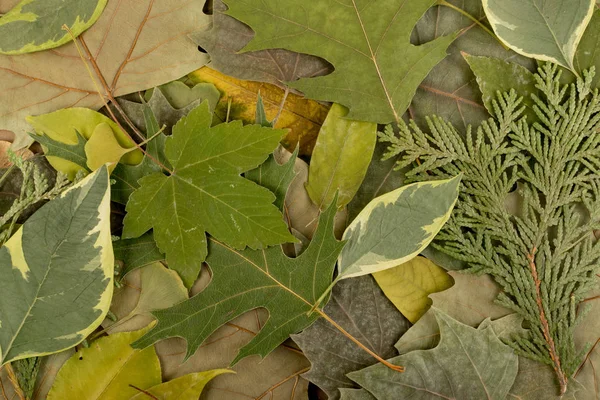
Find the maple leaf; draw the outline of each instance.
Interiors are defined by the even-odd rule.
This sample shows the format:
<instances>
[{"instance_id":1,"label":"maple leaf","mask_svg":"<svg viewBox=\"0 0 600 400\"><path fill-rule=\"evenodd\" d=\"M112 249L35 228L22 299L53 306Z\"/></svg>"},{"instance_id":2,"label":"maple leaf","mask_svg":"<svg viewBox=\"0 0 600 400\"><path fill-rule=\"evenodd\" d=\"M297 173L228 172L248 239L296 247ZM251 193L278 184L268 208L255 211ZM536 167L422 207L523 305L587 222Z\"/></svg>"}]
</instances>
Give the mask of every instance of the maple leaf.
<instances>
[{"instance_id":1,"label":"maple leaf","mask_svg":"<svg viewBox=\"0 0 600 400\"><path fill-rule=\"evenodd\" d=\"M197 46L186 36L209 25L210 18L202 12L203 2L182 2L178 0L109 0L102 15L92 27L80 36L85 42L91 56L103 78L99 80L106 95L110 98L150 88L180 77L202 66L208 59L206 55L197 51ZM84 107L97 109L105 105L97 93L96 87L78 53L74 43L69 43L59 48L46 51L14 56L0 55L0 128L14 131L16 135L15 147L23 147L32 141L25 133L28 128L24 118L30 115L37 115L68 107Z\"/></svg>"},{"instance_id":2,"label":"maple leaf","mask_svg":"<svg viewBox=\"0 0 600 400\"><path fill-rule=\"evenodd\" d=\"M166 139L165 154L173 169L168 176L160 172L146 176L138 181L140 186L129 198L126 209L128 213L124 220L123 238L135 238L152 228L158 247L165 255L170 268L177 270L189 288L197 277L207 253L206 232L238 249L248 246L254 249L296 240L288 231L277 207L272 204L276 197L269 191L239 175L260 165L277 146L285 131L262 127L258 125L243 126L240 120L211 128L212 117L207 100L176 124L173 129L173 135Z\"/></svg>"},{"instance_id":3,"label":"maple leaf","mask_svg":"<svg viewBox=\"0 0 600 400\"><path fill-rule=\"evenodd\" d=\"M285 82L293 81L297 79L324 75L333 71L332 66L325 60L306 54L297 53L282 49L273 49L242 53L238 53L254 36L253 30L243 23L225 14L227 8L221 0L215 0L213 6L213 26L211 30L194 33L190 37L199 45L208 52L211 58L210 67L225 74L239 79L269 83L285 87Z\"/></svg>"},{"instance_id":4,"label":"maple leaf","mask_svg":"<svg viewBox=\"0 0 600 400\"><path fill-rule=\"evenodd\" d=\"M255 38L242 50L250 51L278 48L322 57L334 65L335 71L327 76L299 80L288 84L311 98L343 104L349 108L348 119L387 123L400 120L401 115L406 111L419 84L434 66L446 56L446 49L457 35L451 34L418 46L411 45L410 38L413 27L421 17L437 0L389 0L381 3L370 0L316 0L310 3L310 19L304 4L295 0L266 0L259 2L248 0L227 0L228 14L249 25L256 33Z\"/></svg>"},{"instance_id":5,"label":"maple leaf","mask_svg":"<svg viewBox=\"0 0 600 400\"><path fill-rule=\"evenodd\" d=\"M336 260L344 245L336 240L333 234L333 223L336 206L330 206L320 217L316 233L306 250L298 258L288 258L278 246L256 251L249 249L239 251L211 238L207 261L213 272L213 279L205 290L188 300L168 309L152 312L159 321L155 328L132 345L137 348L142 348L169 337L183 337L187 342L186 359L190 357L207 338L216 329L240 315L255 308L264 307L269 311L269 318L257 335L240 350L232 364L253 353L265 357L292 334L304 329L318 318L318 313L309 313L316 301L330 284Z\"/></svg>"}]
</instances>

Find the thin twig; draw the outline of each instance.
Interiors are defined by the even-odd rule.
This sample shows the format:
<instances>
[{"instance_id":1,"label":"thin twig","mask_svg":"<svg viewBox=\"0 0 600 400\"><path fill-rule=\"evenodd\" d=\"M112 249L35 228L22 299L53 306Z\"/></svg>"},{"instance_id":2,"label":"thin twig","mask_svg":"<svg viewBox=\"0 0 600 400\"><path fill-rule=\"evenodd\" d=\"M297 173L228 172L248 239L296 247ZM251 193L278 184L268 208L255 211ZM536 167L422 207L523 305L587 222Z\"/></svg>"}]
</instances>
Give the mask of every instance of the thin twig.
<instances>
[{"instance_id":1,"label":"thin twig","mask_svg":"<svg viewBox=\"0 0 600 400\"><path fill-rule=\"evenodd\" d=\"M14 388L15 393L18 397L21 400L26 400L26 397L19 384L15 373L10 363L9 363L5 365L6 372L7 370L8 377Z\"/></svg>"},{"instance_id":2,"label":"thin twig","mask_svg":"<svg viewBox=\"0 0 600 400\"><path fill-rule=\"evenodd\" d=\"M88 65L79 47L78 42L81 44L97 76L100 81L109 100L119 112L127 124L140 139L141 141L146 140L146 138L132 122L123 110L111 92L101 71L92 54L82 36L77 39L66 25L63 25L63 29L69 32L74 42L80 57L85 66L96 89L113 121L114 121L135 146L138 149L153 162L164 170L172 174L173 172L157 159L151 155L139 144L133 139L120 123L112 111L103 95L101 94L100 89L90 70Z\"/></svg>"},{"instance_id":3,"label":"thin twig","mask_svg":"<svg viewBox=\"0 0 600 400\"><path fill-rule=\"evenodd\" d=\"M540 315L540 319L542 326L543 335L548 345L549 354L553 364L553 368L558 378L560 389L560 394L562 395L566 392L567 386L567 378L561 366L561 362L552 337L550 331L548 322L543 305L541 290L541 282L538 276L537 269L535 262L535 255L538 249L534 247L527 256L529 263L529 265L536 289L536 302L538 307L538 311Z\"/></svg>"}]
</instances>

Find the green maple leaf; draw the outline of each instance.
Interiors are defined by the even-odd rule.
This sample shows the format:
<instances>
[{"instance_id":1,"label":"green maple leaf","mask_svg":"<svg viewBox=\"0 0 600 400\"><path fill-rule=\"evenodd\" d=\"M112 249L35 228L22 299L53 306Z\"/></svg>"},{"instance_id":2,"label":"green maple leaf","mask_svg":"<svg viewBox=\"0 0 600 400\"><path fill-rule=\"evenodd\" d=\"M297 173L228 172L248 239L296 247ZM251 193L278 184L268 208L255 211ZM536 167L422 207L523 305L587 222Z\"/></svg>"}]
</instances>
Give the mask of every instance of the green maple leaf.
<instances>
[{"instance_id":1,"label":"green maple leaf","mask_svg":"<svg viewBox=\"0 0 600 400\"><path fill-rule=\"evenodd\" d=\"M286 132L256 125L243 126L241 121L236 121L211 128L212 116L206 101L175 124L172 135L166 139L165 155L173 169L168 176L160 172L143 177L138 181L140 186L130 197L126 209L128 213L124 221L123 238L135 238L154 227L154 237L161 252L165 253L169 267L177 271L188 288L192 285L207 254L206 232L238 250L248 246L255 249L296 240L289 232L278 209L272 203L276 198L270 191L240 176L240 174L256 167L266 160Z\"/></svg>"},{"instance_id":2,"label":"green maple leaf","mask_svg":"<svg viewBox=\"0 0 600 400\"><path fill-rule=\"evenodd\" d=\"M336 71L326 76L299 80L288 85L305 93L307 97L343 104L351 110L346 118L381 123L397 122L407 109L418 86L432 68L446 56L446 50L457 34L441 37L419 46L411 45L410 38L413 28L422 15L435 4L437 0L389 0L376 2L371 0L317 0L310 2L310 12L304 3L293 0L226 0L229 9L226 13L249 25L256 33L255 38L242 50L253 51L274 48L280 48L321 57L332 63Z\"/></svg>"},{"instance_id":3,"label":"green maple leaf","mask_svg":"<svg viewBox=\"0 0 600 400\"><path fill-rule=\"evenodd\" d=\"M213 272L212 281L205 290L192 298L168 309L152 312L158 320L157 326L132 345L138 348L148 346L159 340L170 337L183 337L188 345L186 359L194 353L198 348L217 328L240 315L255 308L264 307L269 311L269 319L260 331L238 354L233 363L247 356L255 354L266 356L293 333L303 330L318 318L318 313L308 314L315 302L331 283L334 265L345 243L336 241L333 233L335 206L330 206L320 217L317 229L309 246L299 257L292 259L287 257L278 246L260 250L235 250L218 241L211 239L207 261Z\"/></svg>"}]
</instances>

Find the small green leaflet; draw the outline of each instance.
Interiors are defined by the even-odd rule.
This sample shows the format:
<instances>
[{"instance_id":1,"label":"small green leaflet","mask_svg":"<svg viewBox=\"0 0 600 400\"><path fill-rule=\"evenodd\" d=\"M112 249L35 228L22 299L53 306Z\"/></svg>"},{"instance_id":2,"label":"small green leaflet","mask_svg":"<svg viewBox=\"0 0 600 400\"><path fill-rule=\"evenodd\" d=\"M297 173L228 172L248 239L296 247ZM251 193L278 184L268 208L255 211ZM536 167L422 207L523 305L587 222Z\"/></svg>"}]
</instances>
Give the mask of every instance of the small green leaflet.
<instances>
[{"instance_id":1,"label":"small green leaflet","mask_svg":"<svg viewBox=\"0 0 600 400\"><path fill-rule=\"evenodd\" d=\"M236 121L211 128L212 116L206 101L177 123L173 129L173 135L166 139L165 154L173 169L171 174L167 176L160 172L145 177L139 180L140 187L130 197L126 209L128 213L124 220L123 238L135 238L154 227L154 237L161 252L165 253L168 265L179 273L188 288L196 279L207 253L206 232L237 249L242 249L248 246L255 249L287 242L294 242L295 238L290 234L279 210L272 204L276 197L269 191L239 175L260 165L277 146L286 131L261 127L257 125L243 126L241 121Z\"/></svg>"},{"instance_id":2,"label":"small green leaflet","mask_svg":"<svg viewBox=\"0 0 600 400\"><path fill-rule=\"evenodd\" d=\"M500 341L489 321L482 323L478 329L462 324L441 311L434 308L441 335L439 345L432 350L418 350L390 359L392 363L406 366L406 372L398 373L379 364L347 375L366 389L378 400L412 399L416 400L443 399L476 399L505 400L518 372L518 358L511 348Z\"/></svg>"},{"instance_id":3,"label":"small green leaflet","mask_svg":"<svg viewBox=\"0 0 600 400\"><path fill-rule=\"evenodd\" d=\"M508 46L519 54L545 61L553 62L575 71L573 61L577 47L592 16L595 6L595 0L483 0L483 6L489 22L497 36Z\"/></svg>"},{"instance_id":4,"label":"small green leaflet","mask_svg":"<svg viewBox=\"0 0 600 400\"><path fill-rule=\"evenodd\" d=\"M14 360L58 352L78 344L102 322L109 308L113 289L113 272L114 264L109 223L110 209L110 196L108 170L104 166L68 190L61 196L45 205L31 217L0 250L0 293L0 360L2 365Z\"/></svg>"},{"instance_id":5,"label":"small green leaflet","mask_svg":"<svg viewBox=\"0 0 600 400\"><path fill-rule=\"evenodd\" d=\"M276 198L274 205L283 211L285 198L289 187L297 174L294 168L299 149L297 147L288 161L281 165L277 161L274 155L270 155L268 159L257 168L247 172L245 175L246 178L268 189L275 194ZM279 151L288 152L281 147L275 151Z\"/></svg>"},{"instance_id":6,"label":"small green leaflet","mask_svg":"<svg viewBox=\"0 0 600 400\"><path fill-rule=\"evenodd\" d=\"M60 46L72 40L71 36L67 31L62 29L63 24L69 27L74 36L78 36L93 25L99 17L107 4L107 0L23 0L7 13L0 18L0 54L6 54L10 55L27 53L45 50Z\"/></svg>"},{"instance_id":7,"label":"small green leaflet","mask_svg":"<svg viewBox=\"0 0 600 400\"><path fill-rule=\"evenodd\" d=\"M346 118L348 111L345 107L334 103L331 108L320 130L311 159L308 181L306 189L312 201L321 209L327 208L337 192L338 198L337 208L341 209L351 201L357 192L365 176L373 154L377 140L377 124L369 122L354 121Z\"/></svg>"},{"instance_id":8,"label":"small green leaflet","mask_svg":"<svg viewBox=\"0 0 600 400\"><path fill-rule=\"evenodd\" d=\"M346 229L342 238L348 241L338 261L338 280L373 273L397 266L417 256L433 239L448 219L457 200L461 176L446 180L421 182L407 185L372 200Z\"/></svg>"},{"instance_id":9,"label":"small green leaflet","mask_svg":"<svg viewBox=\"0 0 600 400\"><path fill-rule=\"evenodd\" d=\"M307 78L288 83L290 87L300 90L309 98L342 104L349 108L348 119L383 123L398 122L407 109L418 86L432 68L446 56L446 50L457 35L451 34L418 46L411 45L410 38L415 24L428 9L436 4L436 0L390 0L374 2L370 0L313 0L310 5L310 18L307 20L307 9L305 4L296 0L225 0L229 10L225 13L251 26L256 35L242 51L251 51L280 48L321 57L333 64L335 71L323 77Z\"/></svg>"},{"instance_id":10,"label":"small green leaflet","mask_svg":"<svg viewBox=\"0 0 600 400\"><path fill-rule=\"evenodd\" d=\"M122 163L118 163L111 176L116 181L111 190L112 200L122 204L127 204L130 196L134 191L140 187L138 181L142 178L153 173L157 173L161 172L161 168L147 156L146 155L138 165L127 165ZM166 137L163 133L159 133L160 129L155 113L148 104L140 105L145 124L146 136L150 138L157 134L159 134L146 145L146 152L157 160L168 166L169 164L164 154L165 143ZM162 93L159 89L155 93Z\"/></svg>"},{"instance_id":11,"label":"small green leaflet","mask_svg":"<svg viewBox=\"0 0 600 400\"><path fill-rule=\"evenodd\" d=\"M85 151L85 146L87 142L87 139L81 135L77 130L76 133L77 144L73 144L65 143L57 140L45 134L38 135L30 134L33 138L43 146L45 150L43 154L47 157L54 157L69 161L78 166L84 171L89 171L87 165L87 157Z\"/></svg>"},{"instance_id":12,"label":"small green leaflet","mask_svg":"<svg viewBox=\"0 0 600 400\"><path fill-rule=\"evenodd\" d=\"M143 348L168 337L183 337L187 342L187 360L216 329L240 315L255 308L264 307L269 311L269 319L257 335L242 348L232 363L234 364L243 358L255 354L265 357L292 334L304 329L318 318L318 314L309 312L318 298L324 293L331 282L335 262L345 243L336 240L333 234L335 207L331 207L321 214L316 232L308 247L299 257L292 259L287 257L279 246L258 250L247 249L239 251L211 238L207 261L213 273L212 280L205 290L188 300L168 309L152 312L158 320L157 326L134 344L135 348Z\"/></svg>"}]
</instances>

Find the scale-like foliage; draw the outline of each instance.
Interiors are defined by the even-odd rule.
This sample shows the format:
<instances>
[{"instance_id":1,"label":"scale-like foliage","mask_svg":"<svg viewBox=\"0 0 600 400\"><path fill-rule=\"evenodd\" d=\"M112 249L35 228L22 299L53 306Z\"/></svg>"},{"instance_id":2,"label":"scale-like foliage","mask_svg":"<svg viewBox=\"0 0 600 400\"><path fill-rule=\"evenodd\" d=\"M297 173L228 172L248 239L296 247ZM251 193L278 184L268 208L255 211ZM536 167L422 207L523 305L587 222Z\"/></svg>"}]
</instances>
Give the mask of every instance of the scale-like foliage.
<instances>
[{"instance_id":1,"label":"scale-like foliage","mask_svg":"<svg viewBox=\"0 0 600 400\"><path fill-rule=\"evenodd\" d=\"M532 95L535 104L533 108L540 122L530 124L520 116L523 110L520 100L514 91L500 95L494 103L495 117L482 123L474 135L469 128L465 140L451 124L434 116L427 120L430 133L423 132L413 121L408 125L401 123L397 137L389 126L380 140L390 143L386 157L400 156L397 168L411 167L406 177L413 180L437 179L463 173L462 191L453 216L437 238L437 247L456 258L468 262L473 273L491 273L505 290L498 297L498 303L522 315L530 327L529 334L512 340L512 346L521 354L552 366L555 370L563 391L581 359L574 346L572 331L578 320L577 306L596 282L600 252L600 244L594 241L592 230L600 228L600 210L598 177L600 172L600 94L590 89L594 71L584 74L584 78L569 86L560 85L558 67L548 64L541 67L535 77L540 96ZM506 204L507 199L518 194L519 209L511 211Z\"/></svg>"}]
</instances>

